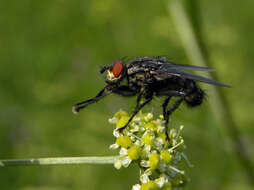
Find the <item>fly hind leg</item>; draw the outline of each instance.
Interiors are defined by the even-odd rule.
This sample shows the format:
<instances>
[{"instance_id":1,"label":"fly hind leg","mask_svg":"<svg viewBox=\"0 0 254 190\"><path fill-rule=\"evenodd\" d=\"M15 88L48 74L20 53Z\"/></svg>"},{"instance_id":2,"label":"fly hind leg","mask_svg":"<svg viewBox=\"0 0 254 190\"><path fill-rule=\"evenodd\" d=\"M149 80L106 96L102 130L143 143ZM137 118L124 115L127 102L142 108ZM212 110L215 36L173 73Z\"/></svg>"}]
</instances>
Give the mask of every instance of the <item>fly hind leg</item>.
<instances>
[{"instance_id":1,"label":"fly hind leg","mask_svg":"<svg viewBox=\"0 0 254 190\"><path fill-rule=\"evenodd\" d=\"M165 122L166 120L165 126L166 140L169 141L170 139L169 140L168 129L168 125L169 117L180 105L184 100L184 99L182 96L180 99L176 101L172 107L167 111L165 115L167 116L165 118L164 116Z\"/></svg>"},{"instance_id":2,"label":"fly hind leg","mask_svg":"<svg viewBox=\"0 0 254 190\"><path fill-rule=\"evenodd\" d=\"M184 100L184 97L187 95L183 92L177 91L165 91L160 93L162 94L160 95L168 95L168 96L165 100L162 106L163 108L163 114L165 122L165 128L166 140L169 141L170 139L169 140L168 127L169 117L180 105ZM172 96L178 96L181 98L175 102L172 107L167 110L167 106Z\"/></svg>"},{"instance_id":3,"label":"fly hind leg","mask_svg":"<svg viewBox=\"0 0 254 190\"><path fill-rule=\"evenodd\" d=\"M169 116L167 114L167 106L169 102L172 97L170 96L166 98L162 106L163 108L163 115L165 122L165 127L166 139L169 140L168 131L168 126Z\"/></svg>"}]
</instances>

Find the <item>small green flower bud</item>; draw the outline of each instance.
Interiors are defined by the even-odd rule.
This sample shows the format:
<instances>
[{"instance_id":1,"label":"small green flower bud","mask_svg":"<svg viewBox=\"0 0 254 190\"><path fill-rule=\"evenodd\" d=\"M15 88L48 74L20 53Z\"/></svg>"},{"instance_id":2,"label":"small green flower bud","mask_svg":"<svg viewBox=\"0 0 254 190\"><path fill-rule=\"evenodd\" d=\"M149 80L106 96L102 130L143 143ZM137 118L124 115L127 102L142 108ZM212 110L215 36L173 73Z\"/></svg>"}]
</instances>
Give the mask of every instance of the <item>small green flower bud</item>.
<instances>
[{"instance_id":1,"label":"small green flower bud","mask_svg":"<svg viewBox=\"0 0 254 190\"><path fill-rule=\"evenodd\" d=\"M166 138L166 135L164 131L161 133L159 133L159 137L163 139L165 142Z\"/></svg>"},{"instance_id":2,"label":"small green flower bud","mask_svg":"<svg viewBox=\"0 0 254 190\"><path fill-rule=\"evenodd\" d=\"M149 159L149 167L154 170L155 169L157 169L159 165L160 159L159 154L155 153L151 153L153 154L150 154Z\"/></svg>"},{"instance_id":3,"label":"small green flower bud","mask_svg":"<svg viewBox=\"0 0 254 190\"><path fill-rule=\"evenodd\" d=\"M118 120L116 124L117 127L120 128L122 127L128 122L129 118L130 117L124 116L122 117L120 117L122 118Z\"/></svg>"},{"instance_id":4,"label":"small green flower bud","mask_svg":"<svg viewBox=\"0 0 254 190\"><path fill-rule=\"evenodd\" d=\"M162 190L172 190L172 186L171 183L165 183L161 189Z\"/></svg>"},{"instance_id":5,"label":"small green flower bud","mask_svg":"<svg viewBox=\"0 0 254 190\"><path fill-rule=\"evenodd\" d=\"M172 160L172 157L170 153L166 150L162 150L164 151L161 151L160 157L161 155L161 159L165 164L169 164Z\"/></svg>"},{"instance_id":6,"label":"small green flower bud","mask_svg":"<svg viewBox=\"0 0 254 190\"><path fill-rule=\"evenodd\" d=\"M147 122L153 119L153 114L151 113L143 113L142 115L142 119Z\"/></svg>"},{"instance_id":7,"label":"small green flower bud","mask_svg":"<svg viewBox=\"0 0 254 190\"><path fill-rule=\"evenodd\" d=\"M114 114L114 117L118 119L120 119L122 117L128 117L129 116L128 113L122 110L120 110Z\"/></svg>"},{"instance_id":8,"label":"small green flower bud","mask_svg":"<svg viewBox=\"0 0 254 190\"><path fill-rule=\"evenodd\" d=\"M159 186L153 181L149 181L146 183L142 184L140 190L159 190Z\"/></svg>"},{"instance_id":9,"label":"small green flower bud","mask_svg":"<svg viewBox=\"0 0 254 190\"><path fill-rule=\"evenodd\" d=\"M119 160L118 160L114 163L114 166L116 169L120 169L122 166L122 162Z\"/></svg>"},{"instance_id":10,"label":"small green flower bud","mask_svg":"<svg viewBox=\"0 0 254 190\"><path fill-rule=\"evenodd\" d=\"M169 147L170 143L171 145L170 139L169 142L166 138L166 135L164 131L163 133L159 133L158 137L159 136L162 140L164 145L164 147Z\"/></svg>"},{"instance_id":11,"label":"small green flower bud","mask_svg":"<svg viewBox=\"0 0 254 190\"><path fill-rule=\"evenodd\" d=\"M141 147L137 145L135 145L131 146L128 150L128 155L131 160L135 160L139 159L140 155L141 157L142 148Z\"/></svg>"},{"instance_id":12,"label":"small green flower bud","mask_svg":"<svg viewBox=\"0 0 254 190\"><path fill-rule=\"evenodd\" d=\"M153 145L154 141L153 140L153 136L150 134L149 133L145 134L142 138L142 142L147 145Z\"/></svg>"},{"instance_id":13,"label":"small green flower bud","mask_svg":"<svg viewBox=\"0 0 254 190\"><path fill-rule=\"evenodd\" d=\"M156 127L153 123L149 122L150 123L146 123L144 126L145 129L148 130L155 130L156 128Z\"/></svg>"},{"instance_id":14,"label":"small green flower bud","mask_svg":"<svg viewBox=\"0 0 254 190\"><path fill-rule=\"evenodd\" d=\"M116 145L117 144L122 147L127 148L131 146L132 144L131 138L128 136L119 136L116 141Z\"/></svg>"}]
</instances>

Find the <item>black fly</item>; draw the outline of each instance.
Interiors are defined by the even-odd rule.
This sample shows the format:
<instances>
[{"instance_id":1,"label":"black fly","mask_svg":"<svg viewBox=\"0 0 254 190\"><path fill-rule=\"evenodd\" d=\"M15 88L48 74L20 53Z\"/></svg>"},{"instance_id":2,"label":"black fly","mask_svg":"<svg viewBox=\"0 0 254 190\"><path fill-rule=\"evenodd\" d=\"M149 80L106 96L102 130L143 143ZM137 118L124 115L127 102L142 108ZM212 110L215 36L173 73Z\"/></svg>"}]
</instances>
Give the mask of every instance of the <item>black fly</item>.
<instances>
[{"instance_id":1,"label":"black fly","mask_svg":"<svg viewBox=\"0 0 254 190\"><path fill-rule=\"evenodd\" d=\"M115 61L113 64L105 66L99 71L102 73L107 72L106 81L107 85L93 98L87 100L76 104L73 108L73 113L78 113L80 109L82 109L95 102L112 93L118 94L124 96L133 96L137 95L137 104L135 109L128 122L121 128L118 128L120 132L126 128L136 114L147 104L152 100L153 96L167 96L162 106L165 123L167 140L169 140L168 131L168 123L170 114L178 108L182 102L185 102L188 106L193 107L200 105L204 98L204 91L197 85L196 81L224 87L229 87L231 86L207 78L190 73L184 70L191 70L211 72L215 71L209 68L181 64L177 64L170 62L164 57L137 57L126 62L126 63L120 60ZM172 107L167 108L169 102L172 97L179 97L179 99L174 103ZM141 99L145 100L141 103Z\"/></svg>"}]
</instances>

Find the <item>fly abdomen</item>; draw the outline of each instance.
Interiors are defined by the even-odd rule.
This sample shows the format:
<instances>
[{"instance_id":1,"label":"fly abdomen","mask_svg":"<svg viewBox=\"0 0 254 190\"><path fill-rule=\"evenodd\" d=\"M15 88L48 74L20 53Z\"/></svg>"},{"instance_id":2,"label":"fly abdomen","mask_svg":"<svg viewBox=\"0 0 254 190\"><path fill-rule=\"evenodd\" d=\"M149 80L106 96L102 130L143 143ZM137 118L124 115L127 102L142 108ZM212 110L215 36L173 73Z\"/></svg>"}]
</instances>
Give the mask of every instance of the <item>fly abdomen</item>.
<instances>
[{"instance_id":1,"label":"fly abdomen","mask_svg":"<svg viewBox=\"0 0 254 190\"><path fill-rule=\"evenodd\" d=\"M201 104L202 104L205 94L203 90L196 85L194 81L193 84L193 89L187 94L185 98L185 102L186 102L188 106L193 107L197 106Z\"/></svg>"}]
</instances>

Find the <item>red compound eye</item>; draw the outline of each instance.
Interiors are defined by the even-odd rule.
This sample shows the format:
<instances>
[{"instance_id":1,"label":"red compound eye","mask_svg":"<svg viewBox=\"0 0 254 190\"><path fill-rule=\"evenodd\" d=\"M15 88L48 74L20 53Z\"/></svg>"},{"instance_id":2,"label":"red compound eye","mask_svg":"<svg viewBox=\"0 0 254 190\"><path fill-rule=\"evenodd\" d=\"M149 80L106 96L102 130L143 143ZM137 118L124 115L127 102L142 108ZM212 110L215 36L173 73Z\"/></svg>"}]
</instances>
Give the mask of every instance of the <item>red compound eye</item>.
<instances>
[{"instance_id":1,"label":"red compound eye","mask_svg":"<svg viewBox=\"0 0 254 190\"><path fill-rule=\"evenodd\" d=\"M112 69L113 75L117 78L118 78L123 70L123 65L122 61L115 61L115 62Z\"/></svg>"}]
</instances>

